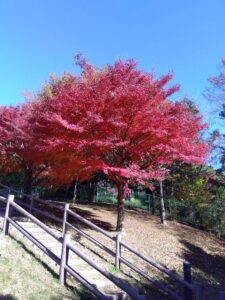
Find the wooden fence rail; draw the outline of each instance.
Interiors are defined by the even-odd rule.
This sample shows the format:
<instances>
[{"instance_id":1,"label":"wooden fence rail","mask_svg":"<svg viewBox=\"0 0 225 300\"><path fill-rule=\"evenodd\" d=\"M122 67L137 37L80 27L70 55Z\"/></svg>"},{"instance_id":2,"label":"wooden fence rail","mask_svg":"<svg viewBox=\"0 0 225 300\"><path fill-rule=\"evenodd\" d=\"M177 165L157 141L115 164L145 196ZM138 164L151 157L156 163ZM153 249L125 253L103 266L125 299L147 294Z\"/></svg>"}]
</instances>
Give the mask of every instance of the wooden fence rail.
<instances>
[{"instance_id":1,"label":"wooden fence rail","mask_svg":"<svg viewBox=\"0 0 225 300\"><path fill-rule=\"evenodd\" d=\"M40 199L31 195L25 194L27 193L22 193L11 187L5 186L7 185L0 184L0 187L4 188L5 190L0 192L3 194L7 197L9 193L14 193L14 197L16 201L17 202L22 206L28 208L31 213L34 211L40 214L57 222L62 223L63 221L63 219L47 213L42 210L35 208L35 204L38 203L45 205L49 205L52 207L50 208L55 208L63 210L64 209L64 205L56 205L50 201L48 199L48 201ZM26 203L22 202L20 197L18 195L27 197L26 198L26 200L30 201L30 203Z\"/></svg>"},{"instance_id":2,"label":"wooden fence rail","mask_svg":"<svg viewBox=\"0 0 225 300\"><path fill-rule=\"evenodd\" d=\"M69 265L68 267L68 263L69 253L66 251L71 251L77 255L99 272L107 278L124 291L135 300L144 300L145 298L143 297L134 289L123 281L122 279L114 275L100 266L96 262L86 255L80 250L69 242L68 238L66 233L63 241L64 241L63 249L64 249L62 256L64 255L64 258L61 260L65 263L62 266L61 276L62 274L63 278L61 278L62 283L65 279L65 273L64 275L65 270L71 274L71 270L75 271Z\"/></svg>"},{"instance_id":3,"label":"wooden fence rail","mask_svg":"<svg viewBox=\"0 0 225 300\"><path fill-rule=\"evenodd\" d=\"M42 222L23 208L18 204L14 202L14 195L11 194L8 196L3 227L3 231L4 235L8 235L9 231L9 223L20 232L40 249L52 259L60 266L60 280L64 285L66 282L66 274L67 272L76 279L80 281L84 285L96 296L100 299L106 300L107 299L114 299L114 297L105 295L94 285L91 284L71 267L68 265L69 251L70 250L76 254L104 276L129 295L132 296L132 299L139 300L144 300L144 298L133 288L127 284L122 280L118 277L112 274L98 265L94 260L85 255L78 249L71 244L68 239L65 232L63 236L55 232L48 226ZM59 242L61 243L61 257L56 256L55 254L30 233L13 219L11 215L12 208L20 213L25 217L30 219L34 223L41 228L47 233L49 234Z\"/></svg>"},{"instance_id":4,"label":"wooden fence rail","mask_svg":"<svg viewBox=\"0 0 225 300\"><path fill-rule=\"evenodd\" d=\"M219 294L219 300L225 300L225 291L221 291Z\"/></svg>"},{"instance_id":5,"label":"wooden fence rail","mask_svg":"<svg viewBox=\"0 0 225 300\"><path fill-rule=\"evenodd\" d=\"M68 204L64 205L64 211L62 219L45 212L40 209L35 207L35 202L59 209L63 208L50 202L35 198L30 195L24 194L30 201L30 204L24 203L13 195L9 195L8 199L4 198L8 193L16 190L0 184L0 187L5 188L0 193L4 197L0 197L0 201L6 204L4 224L3 225L3 230L4 234L8 234L9 224L12 224L15 228L21 232L30 240L60 265L60 276L61 282L65 282L67 272L86 286L93 293L100 299L110 299L99 291L93 291L93 286L88 283L84 278L68 265L68 260L69 250L75 253L106 277L108 278L108 273L89 258L84 255L80 250L70 244L66 237L67 235L67 226L73 229L80 235L99 247L115 258L115 266L119 269L122 263L143 277L148 281L155 284L160 289L164 291L174 299L179 300L203 300L203 288L201 284L192 284L191 271L191 265L187 262L183 262L183 269L184 279L177 275L158 263L142 254L122 241L120 233L113 235L104 230L98 226L89 221L70 209ZM62 244L62 255L60 259L36 239L16 222L12 219L10 215L12 208L16 210L39 226ZM159 270L159 271L163 273L183 287L183 296L181 297L168 286L152 278L141 269L123 256L122 253L123 248L139 258L144 262ZM68 219L69 215L113 241L116 244L113 250L108 247L70 222ZM62 234L56 234L50 227L46 225L30 213L34 212L50 218L62 224ZM225 300L225 292L221 291L218 298L220 300ZM118 283L116 277L110 273L114 278L109 279ZM133 298L136 299L143 299L141 298ZM22 208L23 205L26 209ZM125 285L125 290L127 289Z\"/></svg>"},{"instance_id":6,"label":"wooden fence rail","mask_svg":"<svg viewBox=\"0 0 225 300\"><path fill-rule=\"evenodd\" d=\"M114 240L114 236L110 234L109 233L98 226L94 224L86 219L80 216L80 215L69 209L69 206L66 206L65 208L67 212L66 217L68 217L68 214L72 215L74 217L78 220L85 224L91 228L96 230L97 231L101 233L105 236L112 240Z\"/></svg>"},{"instance_id":7,"label":"wooden fence rail","mask_svg":"<svg viewBox=\"0 0 225 300\"><path fill-rule=\"evenodd\" d=\"M134 271L135 271L149 281L153 283L158 287L167 293L175 299L179 300L184 299L191 299L190 297L183 298L179 296L172 290L163 284L157 281L150 277L137 267L127 260L121 256L121 247L123 246L128 250L135 254L146 262L150 263L152 265L172 278L176 280L187 288L194 292L201 294L196 290L196 286L193 285L182 279L162 266L156 263L138 252L123 242L121 242L121 235L117 233L116 237L110 234L91 222L82 217L76 213L69 209L69 205L66 205L65 207L63 223L63 233L66 234L66 226L69 226L81 235L101 248L111 255L115 257L115 263L116 267L120 266L121 262L128 266ZM105 236L114 241L115 241L115 251L113 251L89 235L68 222L68 215L71 215L80 221L92 228L101 233ZM26 211L24 209L20 208L18 204L13 203L12 206L17 208L19 212L23 212L24 215ZM32 216L33 217L30 218L33 222L36 218ZM12 221L11 224L15 225ZM39 226L38 222L35 223Z\"/></svg>"},{"instance_id":8,"label":"wooden fence rail","mask_svg":"<svg viewBox=\"0 0 225 300\"><path fill-rule=\"evenodd\" d=\"M105 251L109 254L115 257L115 267L120 268L121 263L125 264L128 267L143 277L148 281L156 285L160 289L164 291L174 299L179 300L191 300L195 298L197 300L202 300L203 298L202 286L192 284L191 279L191 274L190 263L188 271L184 266L184 279L157 263L152 260L131 247L125 243L121 241L121 234L119 233L114 236L110 234L98 226L87 220L76 213L70 209L68 203L65 207L64 216L64 232L66 232L66 226L68 226L74 230L78 233L83 237L87 239ZM184 288L183 297L180 296L170 288L166 285L152 278L131 262L123 257L122 256L122 247L129 251L140 258L145 262L156 268L160 271L165 274L169 277L174 280ZM108 238L115 242L115 251L113 251L83 231L70 223L68 220L69 215L73 216L73 217L86 225L90 228L102 234ZM184 265L187 265L187 262L184 262Z\"/></svg>"}]
</instances>

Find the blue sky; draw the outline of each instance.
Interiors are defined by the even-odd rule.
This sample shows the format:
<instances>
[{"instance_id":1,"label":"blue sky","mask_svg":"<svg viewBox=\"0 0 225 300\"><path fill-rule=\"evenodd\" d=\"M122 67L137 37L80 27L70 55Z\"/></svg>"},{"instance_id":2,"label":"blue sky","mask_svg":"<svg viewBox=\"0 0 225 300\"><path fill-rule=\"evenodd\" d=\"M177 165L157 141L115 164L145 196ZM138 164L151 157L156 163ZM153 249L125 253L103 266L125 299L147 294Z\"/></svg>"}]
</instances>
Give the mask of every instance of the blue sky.
<instances>
[{"instance_id":1,"label":"blue sky","mask_svg":"<svg viewBox=\"0 0 225 300\"><path fill-rule=\"evenodd\" d=\"M146 1L118 0L61 0L1 0L0 8L0 105L16 104L23 100L22 94L26 91L37 91L47 79L50 73L60 74L65 70L71 71L75 70L73 57L78 51L82 52L89 61L97 66L101 66L107 63L112 63L119 58L125 59L130 58L136 59L143 70L154 71L156 75L161 75L171 71L175 72L173 82L181 84L181 91L176 97L186 94L193 98L199 106L202 112L206 117L211 108L201 94L207 85L207 78L211 75L216 74L222 56L225 56L225 0L219 0L169 0Z\"/></svg>"}]
</instances>

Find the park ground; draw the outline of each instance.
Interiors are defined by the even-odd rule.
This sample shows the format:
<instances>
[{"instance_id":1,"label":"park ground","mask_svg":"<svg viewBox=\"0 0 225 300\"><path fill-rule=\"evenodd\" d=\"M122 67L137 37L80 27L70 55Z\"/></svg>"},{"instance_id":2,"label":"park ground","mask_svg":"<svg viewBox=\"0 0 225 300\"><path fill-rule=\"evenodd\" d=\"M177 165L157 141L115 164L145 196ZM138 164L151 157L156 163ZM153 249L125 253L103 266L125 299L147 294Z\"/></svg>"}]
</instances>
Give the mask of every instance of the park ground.
<instances>
[{"instance_id":1,"label":"park ground","mask_svg":"<svg viewBox=\"0 0 225 300\"><path fill-rule=\"evenodd\" d=\"M205 291L206 299L218 299L218 290L225 290L225 241L220 239L209 233L174 221L167 221L167 225L162 225L158 216L154 216L147 212L131 209L133 210L126 210L125 230L121 240L157 262L182 276L183 265L183 261L189 261L192 267L193 281L203 283ZM115 229L117 213L116 206L110 205L94 205L76 205L75 207L78 212L96 224L113 233ZM167 279L162 277L161 274L152 267L146 266L133 255L124 250L122 255L146 270L149 275L153 275L154 277L167 282ZM100 239L100 235L94 231L86 228L86 231ZM128 274L130 269L123 268ZM102 251L95 249L100 253ZM106 255L102 252L102 256Z\"/></svg>"},{"instance_id":2,"label":"park ground","mask_svg":"<svg viewBox=\"0 0 225 300\"><path fill-rule=\"evenodd\" d=\"M184 260L190 261L192 267L193 281L203 283L206 295L205 299L216 300L218 295L218 290L225 290L225 278L224 274L225 266L225 241L219 239L211 234L174 221L168 221L166 226L161 224L158 216L153 216L148 212L133 210L126 210L125 230L122 236L122 240L137 250L173 271L182 276L182 265ZM85 299L82 294L77 293L77 290L72 290L61 286L58 280L57 273L44 262L41 256L36 256L32 250L24 245L24 243L12 237L4 237L1 233L0 238L0 300L41 299L47 299L51 300L64 299ZM82 204L70 206L80 214L104 229L114 234L116 222L117 212L116 207L112 205L97 204L87 205ZM145 265L134 256L123 249L122 255L145 270L149 275L160 280L170 284L167 278L163 277L159 272L152 267ZM119 272L113 268L113 259L104 252L89 242L78 236L77 241L105 260L112 265L112 272ZM82 227L82 224L77 224L83 230L92 236L103 242L111 248L115 246L107 237L104 241L102 235L86 227ZM151 288L146 294L148 287L142 278L141 280L140 290L144 290L144 294L154 296L150 299L168 299L153 292ZM131 274L130 270L122 265L122 273L128 278ZM135 285L138 281L132 281L130 276L130 281Z\"/></svg>"}]
</instances>

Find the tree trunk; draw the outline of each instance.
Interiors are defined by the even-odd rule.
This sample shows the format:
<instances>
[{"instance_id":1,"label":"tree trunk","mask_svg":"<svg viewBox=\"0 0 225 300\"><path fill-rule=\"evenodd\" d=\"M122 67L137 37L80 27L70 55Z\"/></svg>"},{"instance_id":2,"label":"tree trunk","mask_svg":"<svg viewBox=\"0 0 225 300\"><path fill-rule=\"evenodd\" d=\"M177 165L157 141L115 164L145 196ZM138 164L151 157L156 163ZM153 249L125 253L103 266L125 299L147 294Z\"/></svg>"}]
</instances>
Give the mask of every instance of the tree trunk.
<instances>
[{"instance_id":1,"label":"tree trunk","mask_svg":"<svg viewBox=\"0 0 225 300\"><path fill-rule=\"evenodd\" d=\"M172 179L171 184L171 200L175 199L174 198L174 184Z\"/></svg>"},{"instance_id":2,"label":"tree trunk","mask_svg":"<svg viewBox=\"0 0 225 300\"><path fill-rule=\"evenodd\" d=\"M88 203L92 203L94 202L94 198L95 194L96 186L97 183L95 179L90 179L90 182L89 180L87 188L88 198Z\"/></svg>"},{"instance_id":3,"label":"tree trunk","mask_svg":"<svg viewBox=\"0 0 225 300\"><path fill-rule=\"evenodd\" d=\"M161 222L162 224L166 224L166 220L165 209L164 203L163 192L163 186L162 181L159 182L160 188L160 212Z\"/></svg>"},{"instance_id":4,"label":"tree trunk","mask_svg":"<svg viewBox=\"0 0 225 300\"><path fill-rule=\"evenodd\" d=\"M78 179L76 179L74 185L74 189L72 202L75 203L77 198L77 191Z\"/></svg>"},{"instance_id":5,"label":"tree trunk","mask_svg":"<svg viewBox=\"0 0 225 300\"><path fill-rule=\"evenodd\" d=\"M124 207L124 185L122 184L118 184L117 187L118 191L117 198L117 207L118 211L117 218L117 224L116 231L118 231L122 232L122 231L124 227L125 210Z\"/></svg>"},{"instance_id":6,"label":"tree trunk","mask_svg":"<svg viewBox=\"0 0 225 300\"><path fill-rule=\"evenodd\" d=\"M152 199L152 215L156 214L155 213L155 203L156 205L155 200L156 200L155 197L155 192L153 192Z\"/></svg>"},{"instance_id":7,"label":"tree trunk","mask_svg":"<svg viewBox=\"0 0 225 300\"><path fill-rule=\"evenodd\" d=\"M24 193L27 193L25 194L31 195L32 191L33 179L33 171L32 167L28 167L27 169L26 167L25 173L24 188Z\"/></svg>"}]
</instances>

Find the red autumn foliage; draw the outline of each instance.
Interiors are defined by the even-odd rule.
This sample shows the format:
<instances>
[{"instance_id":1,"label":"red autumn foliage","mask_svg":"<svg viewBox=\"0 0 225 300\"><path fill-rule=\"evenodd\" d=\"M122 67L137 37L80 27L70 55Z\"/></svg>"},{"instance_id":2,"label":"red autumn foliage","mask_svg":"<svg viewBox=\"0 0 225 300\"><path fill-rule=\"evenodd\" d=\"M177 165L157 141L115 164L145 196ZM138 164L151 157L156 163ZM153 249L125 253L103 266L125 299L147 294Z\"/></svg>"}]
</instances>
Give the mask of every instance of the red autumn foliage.
<instances>
[{"instance_id":1,"label":"red autumn foliage","mask_svg":"<svg viewBox=\"0 0 225 300\"><path fill-rule=\"evenodd\" d=\"M181 160L187 162L202 163L207 151L207 146L199 141L198 134L203 127L200 116L194 116L183 103L172 103L167 97L177 90L177 86L166 90L165 86L171 78L170 73L158 80L154 80L153 75L139 71L133 61L125 62L119 61L113 66L109 66L102 70L97 70L83 62L82 76L74 76L70 74L60 80L51 83L48 92L42 93L34 106L35 112L34 121L36 135L42 143L36 146L45 153L51 153L55 161L60 160L69 162L69 169L74 170L67 180L71 182L79 170L79 177L86 179L97 171L101 171L114 181L119 183L133 180L143 184L151 178L161 178L165 172L165 168L175 160ZM65 176L65 170L61 169L62 176L57 176L59 181Z\"/></svg>"},{"instance_id":2,"label":"red autumn foliage","mask_svg":"<svg viewBox=\"0 0 225 300\"><path fill-rule=\"evenodd\" d=\"M107 175L110 179L116 183L122 198L128 182L136 182L147 185L150 179L163 179L167 168L175 159L191 163L202 163L208 151L208 146L199 140L198 134L204 127L201 121L201 117L192 114L186 105L178 102L174 103L167 98L178 90L177 86L167 89L166 85L172 77L170 73L158 79L154 79L153 74L143 72L137 69L135 61L117 61L113 66L109 65L101 70L97 70L78 56L78 63L82 69L81 76L67 74L60 79L52 80L39 95L33 106L32 124L34 133L39 142L35 147L38 152L48 156L54 163L51 175L53 184L57 186L65 183L69 184L78 176L82 181L90 178L92 174L100 171Z\"/></svg>"},{"instance_id":3,"label":"red autumn foliage","mask_svg":"<svg viewBox=\"0 0 225 300\"><path fill-rule=\"evenodd\" d=\"M179 160L189 163L202 163L207 154L208 148L198 137L199 133L204 127L200 116L194 115L183 102L172 103L168 97L178 90L177 86L165 88L172 76L168 74L156 80L152 73L145 73L137 69L136 63L132 60L124 62L120 61L99 70L87 63L82 57L78 55L77 63L81 68L81 75L64 74L61 79L53 79L36 98L34 102L29 102L19 107L0 107L0 164L5 172L17 171L25 173L26 191L29 192L33 181L51 164L51 169L48 168L49 182L57 187L63 184L70 184L76 178L87 180L95 173L102 172L118 186L118 220L117 229L121 229L123 222L123 202L124 194L128 192L128 183L138 182L143 185L149 185L149 179L156 179L161 180L165 176L167 167L175 160Z\"/></svg>"},{"instance_id":4,"label":"red autumn foliage","mask_svg":"<svg viewBox=\"0 0 225 300\"><path fill-rule=\"evenodd\" d=\"M23 173L25 182L24 187L26 192L30 194L31 190L33 181L38 178L42 172L46 169L46 165L41 162L37 153L33 152L34 146L36 142L33 138L32 134L30 121L31 105L30 103L23 104L25 105L14 107L13 106L7 107L4 106L0 107L0 162L1 170L7 173L16 172Z\"/></svg>"}]
</instances>

